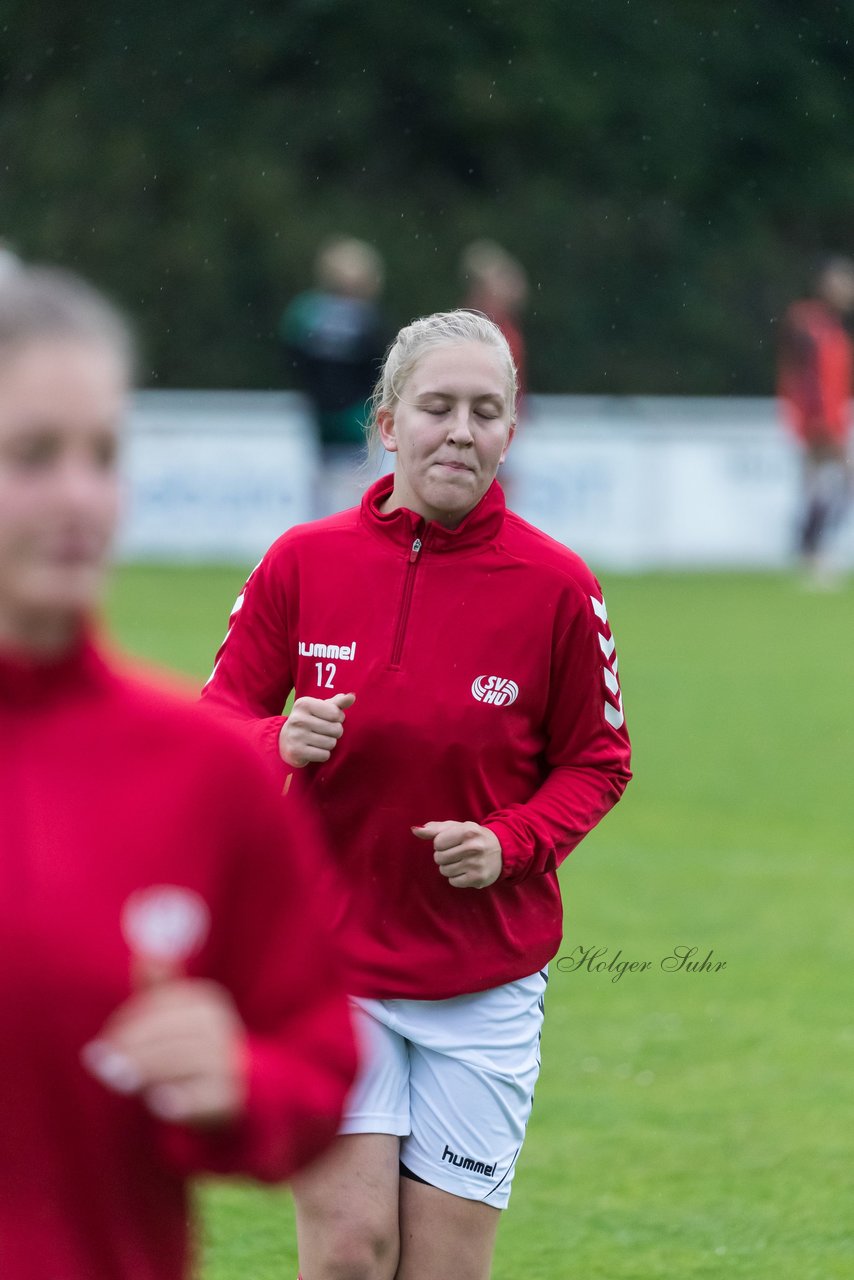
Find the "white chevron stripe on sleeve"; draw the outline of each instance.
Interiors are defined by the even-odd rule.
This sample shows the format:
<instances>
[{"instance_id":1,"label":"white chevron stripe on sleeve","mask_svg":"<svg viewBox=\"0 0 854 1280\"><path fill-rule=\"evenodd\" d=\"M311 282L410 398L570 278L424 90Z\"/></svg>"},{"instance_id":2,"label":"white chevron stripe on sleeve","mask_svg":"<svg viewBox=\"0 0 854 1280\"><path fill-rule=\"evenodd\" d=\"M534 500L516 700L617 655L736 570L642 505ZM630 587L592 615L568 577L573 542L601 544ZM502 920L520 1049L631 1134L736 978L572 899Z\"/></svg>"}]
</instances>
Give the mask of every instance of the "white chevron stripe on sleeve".
<instances>
[{"instance_id":1,"label":"white chevron stripe on sleeve","mask_svg":"<svg viewBox=\"0 0 854 1280\"><path fill-rule=\"evenodd\" d=\"M603 623L607 623L607 610L604 599L599 599L592 595L589 596L594 611L596 615Z\"/></svg>"},{"instance_id":2,"label":"white chevron stripe on sleeve","mask_svg":"<svg viewBox=\"0 0 854 1280\"><path fill-rule=\"evenodd\" d=\"M624 722L624 714L622 708L622 704L618 709L610 703L606 701L604 705L604 712L606 721L615 729L621 728Z\"/></svg>"},{"instance_id":3,"label":"white chevron stripe on sleeve","mask_svg":"<svg viewBox=\"0 0 854 1280\"><path fill-rule=\"evenodd\" d=\"M613 637L607 638L600 632L598 637L601 650L605 657L609 660L614 652L615 646L615 641Z\"/></svg>"}]
</instances>

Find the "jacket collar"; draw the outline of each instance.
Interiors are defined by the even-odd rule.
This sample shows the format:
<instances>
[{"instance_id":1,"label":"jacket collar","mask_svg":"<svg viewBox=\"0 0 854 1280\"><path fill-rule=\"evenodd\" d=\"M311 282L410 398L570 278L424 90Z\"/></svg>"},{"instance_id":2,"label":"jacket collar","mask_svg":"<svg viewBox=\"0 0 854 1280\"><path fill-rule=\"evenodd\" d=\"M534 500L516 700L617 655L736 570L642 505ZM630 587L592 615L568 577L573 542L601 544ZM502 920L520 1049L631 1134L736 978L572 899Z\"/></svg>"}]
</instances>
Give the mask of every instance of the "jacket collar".
<instances>
[{"instance_id":1,"label":"jacket collar","mask_svg":"<svg viewBox=\"0 0 854 1280\"><path fill-rule=\"evenodd\" d=\"M450 529L434 521L429 521L407 508L402 507L388 513L381 512L379 508L392 491L394 476L390 474L383 476L370 486L363 496L361 504L361 519L371 531L408 550L416 538L421 537L425 549L434 552L447 552L468 550L494 542L502 528L506 511L504 493L496 479L479 502L464 518L456 528Z\"/></svg>"},{"instance_id":2,"label":"jacket collar","mask_svg":"<svg viewBox=\"0 0 854 1280\"><path fill-rule=\"evenodd\" d=\"M95 687L104 686L109 680L109 668L98 647L91 628L86 627L70 649L55 657L41 658L18 651L0 649L0 706L32 707L77 695Z\"/></svg>"}]
</instances>

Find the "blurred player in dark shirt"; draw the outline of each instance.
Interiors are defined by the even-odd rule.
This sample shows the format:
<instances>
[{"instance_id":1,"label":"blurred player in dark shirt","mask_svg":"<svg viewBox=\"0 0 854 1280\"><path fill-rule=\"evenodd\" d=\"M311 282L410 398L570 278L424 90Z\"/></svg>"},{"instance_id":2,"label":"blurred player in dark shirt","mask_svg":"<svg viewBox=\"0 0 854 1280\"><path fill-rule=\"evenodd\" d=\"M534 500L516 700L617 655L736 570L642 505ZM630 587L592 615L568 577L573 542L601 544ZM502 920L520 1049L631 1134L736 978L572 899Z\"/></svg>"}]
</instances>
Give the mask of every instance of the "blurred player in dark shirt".
<instances>
[{"instance_id":1,"label":"blurred player in dark shirt","mask_svg":"<svg viewBox=\"0 0 854 1280\"><path fill-rule=\"evenodd\" d=\"M383 261L373 246L354 238L337 238L320 249L315 265L316 287L294 298L283 314L279 331L290 363L311 402L321 452L322 472L317 514L329 514L340 505L350 505L351 495L347 493L364 441L366 407L384 351L385 331L377 300L384 281Z\"/></svg>"}]
</instances>

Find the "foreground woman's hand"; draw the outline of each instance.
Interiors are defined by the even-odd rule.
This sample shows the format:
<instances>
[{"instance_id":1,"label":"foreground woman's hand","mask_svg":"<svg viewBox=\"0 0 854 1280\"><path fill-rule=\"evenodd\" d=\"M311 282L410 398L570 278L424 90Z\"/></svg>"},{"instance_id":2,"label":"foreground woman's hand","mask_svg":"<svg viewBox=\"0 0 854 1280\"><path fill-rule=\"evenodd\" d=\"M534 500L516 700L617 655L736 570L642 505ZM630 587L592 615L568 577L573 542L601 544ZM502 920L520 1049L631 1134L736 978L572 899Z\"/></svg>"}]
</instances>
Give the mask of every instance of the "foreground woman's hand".
<instances>
[{"instance_id":1,"label":"foreground woman's hand","mask_svg":"<svg viewBox=\"0 0 854 1280\"><path fill-rule=\"evenodd\" d=\"M499 879L503 865L501 845L493 831L474 822L433 821L411 830L421 840L433 840L434 859L441 873L455 888L485 888Z\"/></svg>"},{"instance_id":2,"label":"foreground woman's hand","mask_svg":"<svg viewBox=\"0 0 854 1280\"><path fill-rule=\"evenodd\" d=\"M297 698L279 734L279 749L282 759L293 767L300 768L310 763L322 763L328 761L344 730L345 711L354 704L356 694L336 694L330 699L303 697Z\"/></svg>"},{"instance_id":3,"label":"foreground woman's hand","mask_svg":"<svg viewBox=\"0 0 854 1280\"><path fill-rule=\"evenodd\" d=\"M244 1027L229 993L217 983L200 979L178 979L160 984L131 996L107 1021L96 1039L84 1046L81 1055L85 1067L108 1088L122 1094L139 1094L156 1117L170 1121L201 1126L225 1124L239 1117L245 1104Z\"/></svg>"}]
</instances>

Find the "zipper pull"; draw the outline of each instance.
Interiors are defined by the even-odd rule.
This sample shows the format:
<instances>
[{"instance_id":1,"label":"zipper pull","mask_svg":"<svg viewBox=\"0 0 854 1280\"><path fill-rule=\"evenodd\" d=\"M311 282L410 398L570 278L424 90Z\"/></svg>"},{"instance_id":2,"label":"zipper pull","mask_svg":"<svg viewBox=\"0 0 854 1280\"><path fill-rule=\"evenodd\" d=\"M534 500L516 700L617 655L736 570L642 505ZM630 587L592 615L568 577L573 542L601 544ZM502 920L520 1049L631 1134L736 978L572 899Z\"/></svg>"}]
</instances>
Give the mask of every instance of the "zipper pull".
<instances>
[{"instance_id":1,"label":"zipper pull","mask_svg":"<svg viewBox=\"0 0 854 1280\"><path fill-rule=\"evenodd\" d=\"M420 538L416 538L413 542L409 558L409 563L414 564L422 547L422 542Z\"/></svg>"}]
</instances>

